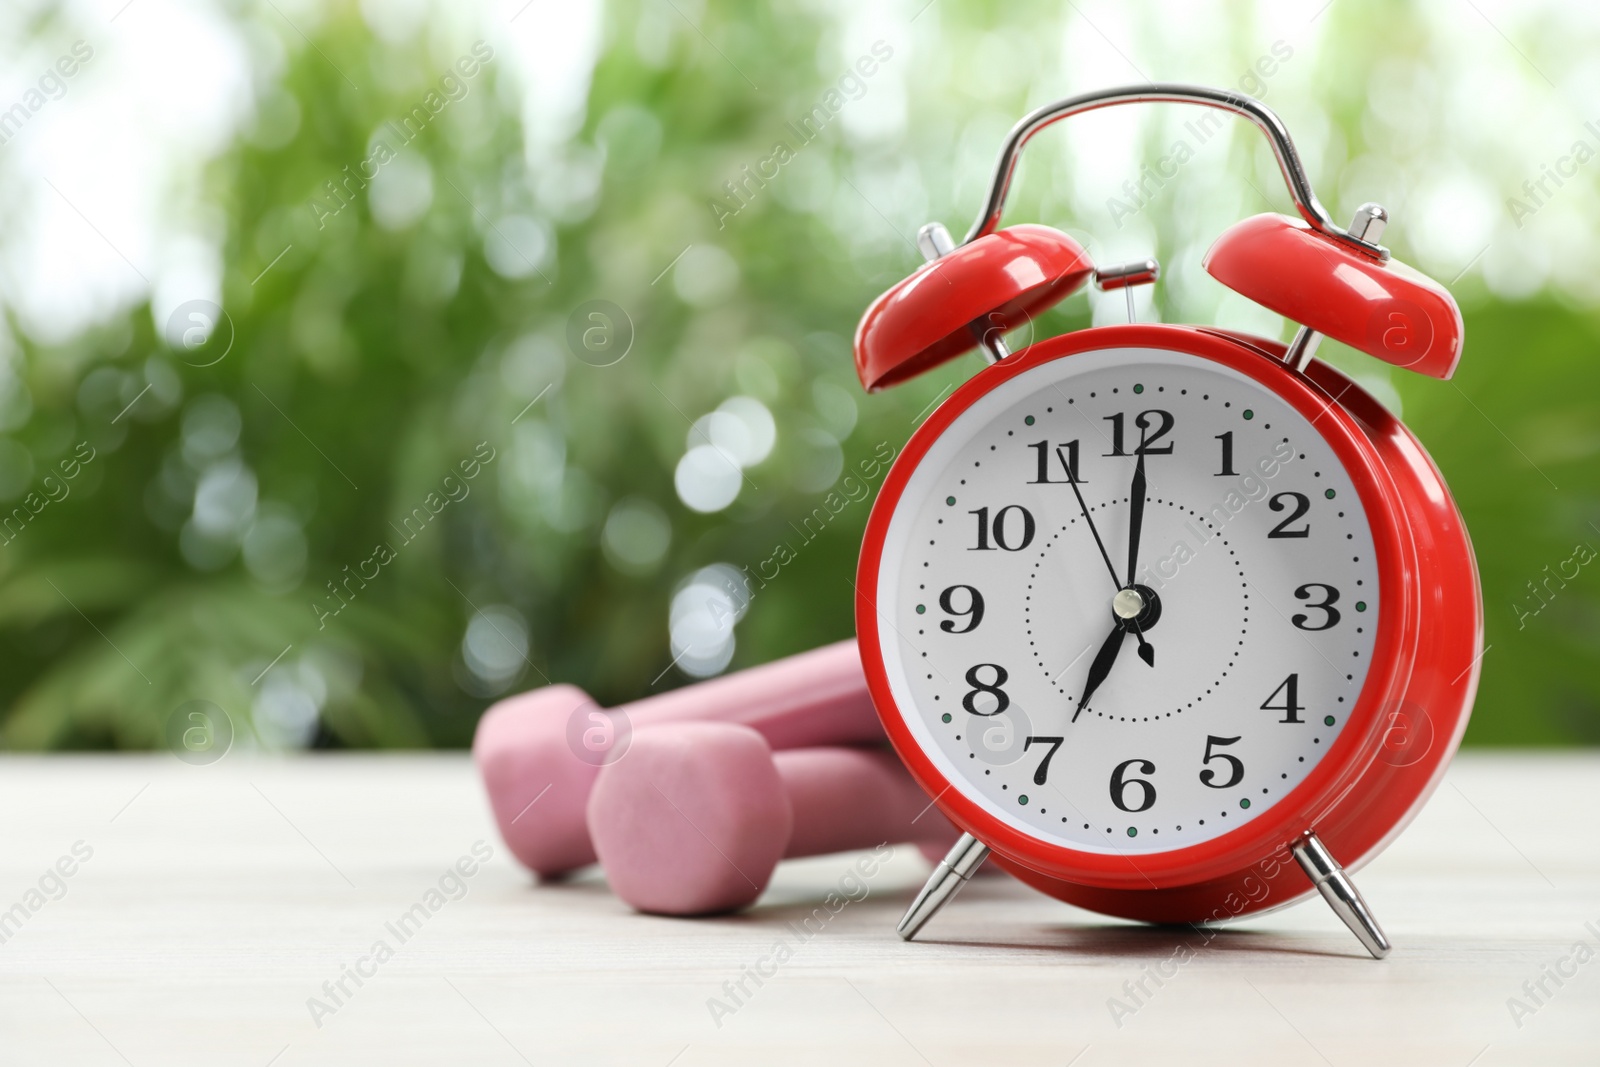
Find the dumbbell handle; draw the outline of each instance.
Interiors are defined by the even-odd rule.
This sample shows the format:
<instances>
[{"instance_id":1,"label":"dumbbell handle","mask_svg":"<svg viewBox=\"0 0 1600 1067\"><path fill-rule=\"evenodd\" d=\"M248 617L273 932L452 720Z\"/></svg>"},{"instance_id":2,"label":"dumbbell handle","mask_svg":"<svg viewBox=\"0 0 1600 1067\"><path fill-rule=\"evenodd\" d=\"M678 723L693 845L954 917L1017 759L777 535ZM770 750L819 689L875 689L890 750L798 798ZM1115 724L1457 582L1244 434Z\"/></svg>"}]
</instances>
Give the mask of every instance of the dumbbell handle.
<instances>
[{"instance_id":1,"label":"dumbbell handle","mask_svg":"<svg viewBox=\"0 0 1600 1067\"><path fill-rule=\"evenodd\" d=\"M772 759L789 797L793 813L793 828L784 856L791 858L870 848L880 844L934 840L947 844L952 835L949 823L936 811L893 754L885 750L833 747L776 752Z\"/></svg>"},{"instance_id":2,"label":"dumbbell handle","mask_svg":"<svg viewBox=\"0 0 1600 1067\"><path fill-rule=\"evenodd\" d=\"M872 743L885 738L869 696L855 639L851 639L622 705L634 727L681 721L720 721L748 725L760 732L775 750L827 744Z\"/></svg>"},{"instance_id":3,"label":"dumbbell handle","mask_svg":"<svg viewBox=\"0 0 1600 1067\"><path fill-rule=\"evenodd\" d=\"M607 757L605 752L580 754L572 740L585 734L568 728L573 715L599 712L584 692L571 686L553 686L500 701L485 714L478 727L473 749L500 831L512 853L524 864L541 875L554 876L596 861L585 823L585 807L595 779ZM884 735L869 696L856 645L853 639L626 704L610 713L614 723L625 716L628 728L687 721L718 721L742 724L757 730L774 749L840 744L881 743ZM614 736L627 736L620 726Z\"/></svg>"}]
</instances>

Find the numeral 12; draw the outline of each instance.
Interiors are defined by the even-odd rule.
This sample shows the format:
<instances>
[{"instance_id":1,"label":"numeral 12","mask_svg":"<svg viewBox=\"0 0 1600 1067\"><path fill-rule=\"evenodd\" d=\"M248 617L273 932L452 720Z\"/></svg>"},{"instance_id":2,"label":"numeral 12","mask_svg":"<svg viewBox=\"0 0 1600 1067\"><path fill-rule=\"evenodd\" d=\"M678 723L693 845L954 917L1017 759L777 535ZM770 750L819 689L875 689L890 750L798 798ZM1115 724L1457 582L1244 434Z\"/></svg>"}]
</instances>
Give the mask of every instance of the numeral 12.
<instances>
[{"instance_id":1,"label":"numeral 12","mask_svg":"<svg viewBox=\"0 0 1600 1067\"><path fill-rule=\"evenodd\" d=\"M1144 455L1173 454L1174 446L1170 443L1158 447L1156 443L1168 434L1175 425L1174 417L1167 411L1156 409L1139 412L1134 421L1140 432L1140 442L1135 453ZM1125 413L1119 413L1109 416L1105 416L1103 420L1112 422L1112 451L1108 456L1124 456L1128 454L1125 450ZM1159 425L1152 429L1152 423L1157 421Z\"/></svg>"}]
</instances>

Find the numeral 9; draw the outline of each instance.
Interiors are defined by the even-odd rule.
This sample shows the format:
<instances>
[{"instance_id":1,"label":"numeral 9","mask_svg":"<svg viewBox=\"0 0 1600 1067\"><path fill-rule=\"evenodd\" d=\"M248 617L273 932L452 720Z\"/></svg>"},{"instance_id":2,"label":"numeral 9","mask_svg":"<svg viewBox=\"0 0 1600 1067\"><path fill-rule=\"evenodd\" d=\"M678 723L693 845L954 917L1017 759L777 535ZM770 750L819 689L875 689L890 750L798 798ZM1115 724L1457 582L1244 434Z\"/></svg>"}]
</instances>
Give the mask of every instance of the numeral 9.
<instances>
[{"instance_id":1,"label":"numeral 9","mask_svg":"<svg viewBox=\"0 0 1600 1067\"><path fill-rule=\"evenodd\" d=\"M964 628L959 628L954 620L944 620L940 622L940 629L946 633L957 634L968 633L976 629L981 622L984 614L984 599L976 588L968 585L957 585L946 588L940 595L939 600L940 606L946 613L956 617L968 617L968 622ZM953 595L960 589L968 592L968 608L958 609L955 605Z\"/></svg>"}]
</instances>

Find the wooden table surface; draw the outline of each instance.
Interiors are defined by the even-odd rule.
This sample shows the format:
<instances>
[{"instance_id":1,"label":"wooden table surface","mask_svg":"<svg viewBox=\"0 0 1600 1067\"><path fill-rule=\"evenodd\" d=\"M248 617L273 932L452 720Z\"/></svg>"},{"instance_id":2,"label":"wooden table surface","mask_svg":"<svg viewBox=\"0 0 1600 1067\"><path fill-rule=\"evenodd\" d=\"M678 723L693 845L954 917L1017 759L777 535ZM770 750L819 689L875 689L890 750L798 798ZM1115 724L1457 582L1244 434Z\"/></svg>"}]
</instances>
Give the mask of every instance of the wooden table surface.
<instances>
[{"instance_id":1,"label":"wooden table surface","mask_svg":"<svg viewBox=\"0 0 1600 1067\"><path fill-rule=\"evenodd\" d=\"M1309 1064L1499 1065L1600 1062L1600 755L1463 755L1418 821L1357 879L1397 948L1388 960L1374 963L1319 901L1228 928L1213 938L1107 920L1042 897L1001 876L976 883L934 920L921 943L901 944L892 927L928 869L914 849L902 848L849 904L804 938L794 932L859 857L831 856L784 864L760 904L745 915L710 921L635 916L611 896L597 872L560 885L537 887L501 846L466 755L254 757L237 754L204 768L161 757L0 758L0 1063L144 1065L461 1064L624 1064L654 1067L765 1063L910 1065ZM724 990L760 961L770 975L734 1001ZM771 951L785 937L793 954L778 964Z\"/></svg>"}]
</instances>

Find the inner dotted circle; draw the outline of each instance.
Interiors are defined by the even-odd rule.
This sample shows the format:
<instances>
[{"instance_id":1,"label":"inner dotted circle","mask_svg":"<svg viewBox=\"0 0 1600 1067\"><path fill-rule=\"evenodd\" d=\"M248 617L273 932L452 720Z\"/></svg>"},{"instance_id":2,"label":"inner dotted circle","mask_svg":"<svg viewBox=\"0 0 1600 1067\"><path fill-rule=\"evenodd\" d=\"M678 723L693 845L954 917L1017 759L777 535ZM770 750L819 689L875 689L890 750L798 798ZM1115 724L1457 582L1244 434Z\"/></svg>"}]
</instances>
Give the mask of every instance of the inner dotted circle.
<instances>
[{"instance_id":1,"label":"inner dotted circle","mask_svg":"<svg viewBox=\"0 0 1600 1067\"><path fill-rule=\"evenodd\" d=\"M1219 687L1239 658L1244 647L1243 638L1247 635L1249 604L1243 605L1243 624L1239 632L1241 640L1236 643L1221 673L1191 701L1168 712L1139 717L1117 716L1090 708L1095 717L1125 721L1148 722L1178 714L1201 703L1210 691ZM1025 630L1029 639L1030 651L1037 665L1060 693L1076 702L1078 695L1070 691L1060 680L1063 671L1052 671L1040 653L1032 613L1032 596L1024 599L1023 613ZM1243 587L1245 583L1243 566L1237 554L1215 524L1197 511L1173 501L1150 497L1148 503L1173 507L1203 522L1212 532L1216 541L1227 550ZM1052 555L1051 549L1068 527L1063 526L1046 541L1029 575L1029 589L1037 583L1039 570ZM1089 507L1090 512L1100 511L1113 505L1128 503L1128 497ZM1078 523L1078 517L1068 519L1068 526Z\"/></svg>"}]
</instances>

